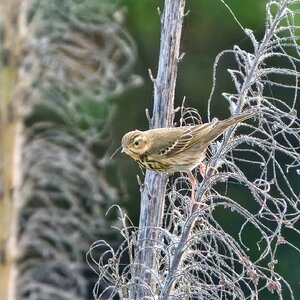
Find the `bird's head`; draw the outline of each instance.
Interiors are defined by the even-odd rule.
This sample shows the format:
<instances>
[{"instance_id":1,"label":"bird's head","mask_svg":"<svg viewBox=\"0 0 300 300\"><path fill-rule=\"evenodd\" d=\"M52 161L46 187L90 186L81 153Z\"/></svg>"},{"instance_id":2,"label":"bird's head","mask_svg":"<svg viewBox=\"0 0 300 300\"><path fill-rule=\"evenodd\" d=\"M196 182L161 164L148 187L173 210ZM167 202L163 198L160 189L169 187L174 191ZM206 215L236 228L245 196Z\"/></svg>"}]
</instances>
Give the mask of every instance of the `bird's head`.
<instances>
[{"instance_id":1,"label":"bird's head","mask_svg":"<svg viewBox=\"0 0 300 300\"><path fill-rule=\"evenodd\" d=\"M128 155L129 155L135 159L138 156L144 153L148 150L147 139L146 135L144 132L137 130L133 131L131 131L124 135L121 142L122 146L122 152L124 152Z\"/></svg>"}]
</instances>

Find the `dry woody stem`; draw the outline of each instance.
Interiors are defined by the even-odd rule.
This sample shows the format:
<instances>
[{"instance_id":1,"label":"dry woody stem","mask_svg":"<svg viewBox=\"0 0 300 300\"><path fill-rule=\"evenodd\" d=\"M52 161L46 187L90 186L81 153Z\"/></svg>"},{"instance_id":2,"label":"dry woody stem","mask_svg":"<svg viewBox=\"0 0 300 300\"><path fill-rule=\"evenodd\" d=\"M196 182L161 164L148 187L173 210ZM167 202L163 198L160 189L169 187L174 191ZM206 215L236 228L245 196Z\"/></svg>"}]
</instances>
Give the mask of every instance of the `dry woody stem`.
<instances>
[{"instance_id":1,"label":"dry woody stem","mask_svg":"<svg viewBox=\"0 0 300 300\"><path fill-rule=\"evenodd\" d=\"M180 52L179 53L182 27L184 16L185 0L165 0L163 13L161 16L161 40L157 78L152 78L154 86L154 103L152 117L150 124L151 128L168 127L173 126L173 118L175 89ZM153 274L146 273L145 269L155 270L159 267L156 263L153 249L158 239L159 232L151 229L161 227L162 223L167 177L165 174L161 174L146 170L145 181L141 188L141 206L139 226L138 244L139 246L136 255L135 269L133 273L133 281L137 281L141 280L146 283L152 288ZM143 292L133 287L130 299L139 299L143 296Z\"/></svg>"}]
</instances>

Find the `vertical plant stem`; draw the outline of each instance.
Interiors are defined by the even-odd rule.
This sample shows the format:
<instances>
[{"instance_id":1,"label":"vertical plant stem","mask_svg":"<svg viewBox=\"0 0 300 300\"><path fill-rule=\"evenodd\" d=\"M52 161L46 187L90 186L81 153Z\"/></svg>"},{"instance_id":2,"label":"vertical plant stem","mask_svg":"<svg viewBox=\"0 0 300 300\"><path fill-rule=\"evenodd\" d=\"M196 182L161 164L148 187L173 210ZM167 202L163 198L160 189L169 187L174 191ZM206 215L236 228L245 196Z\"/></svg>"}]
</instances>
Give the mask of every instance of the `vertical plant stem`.
<instances>
[{"instance_id":1,"label":"vertical plant stem","mask_svg":"<svg viewBox=\"0 0 300 300\"><path fill-rule=\"evenodd\" d=\"M159 229L162 223L165 197L165 191L167 180L167 175L146 170L145 181L141 188L141 206L139 226L138 243L138 247L136 254L135 266L133 272L133 280L140 284L134 286L131 292L131 299L140 299L145 296L152 296L157 294L156 288L155 275L158 271L158 265L155 259L155 247L159 239ZM180 44L182 25L184 14L185 0L165 0L163 13L161 17L161 39L157 79L152 78L154 85L154 102L153 111L150 128L168 127L172 126L173 122L174 102L175 89L177 74L178 64L180 60Z\"/></svg>"},{"instance_id":2,"label":"vertical plant stem","mask_svg":"<svg viewBox=\"0 0 300 300\"><path fill-rule=\"evenodd\" d=\"M1 40L0 49L1 53L0 72L0 226L0 299L15 300L16 284L15 278L16 270L15 265L18 248L11 242L17 239L16 231L17 217L18 213L16 207L18 203L15 195L18 187L16 183L20 173L16 159L21 158L19 150L19 142L22 137L22 133L20 129L21 123L16 117L17 113L17 108L14 102L14 92L18 82L18 60L20 56L20 49L21 41L19 29L20 29L20 15L22 15L22 10L20 0L14 0L8 1L0 0L1 36Z\"/></svg>"}]
</instances>

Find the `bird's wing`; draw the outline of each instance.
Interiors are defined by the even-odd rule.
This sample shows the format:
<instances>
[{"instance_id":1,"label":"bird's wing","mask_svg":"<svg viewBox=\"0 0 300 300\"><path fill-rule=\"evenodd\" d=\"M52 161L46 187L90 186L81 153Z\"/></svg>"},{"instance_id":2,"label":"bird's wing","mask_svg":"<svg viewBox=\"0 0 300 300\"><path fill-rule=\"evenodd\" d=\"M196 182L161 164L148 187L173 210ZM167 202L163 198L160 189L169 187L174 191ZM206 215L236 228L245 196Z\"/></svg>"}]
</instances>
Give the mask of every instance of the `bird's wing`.
<instances>
[{"instance_id":1,"label":"bird's wing","mask_svg":"<svg viewBox=\"0 0 300 300\"><path fill-rule=\"evenodd\" d=\"M167 132L165 127L163 130L157 129L155 136L155 140L152 142L151 153L148 154L172 156L185 150L199 142L203 136L207 135L211 129L213 125L212 123L206 123L208 124L203 124L195 126L185 126L181 127L169 128Z\"/></svg>"},{"instance_id":2,"label":"bird's wing","mask_svg":"<svg viewBox=\"0 0 300 300\"><path fill-rule=\"evenodd\" d=\"M211 130L215 125L215 122L210 122L212 123L208 123L195 126L187 126L185 127L186 129L182 136L181 135L178 139L178 144L175 146L173 151L171 151L170 155L173 155L181 152L195 145L199 145L199 150L202 148L201 141L204 137L208 135ZM206 149L208 145L203 145L206 147L202 147Z\"/></svg>"},{"instance_id":3,"label":"bird's wing","mask_svg":"<svg viewBox=\"0 0 300 300\"><path fill-rule=\"evenodd\" d=\"M150 155L155 155L173 156L181 152L194 146L201 152L206 150L209 144L224 132L228 127L251 117L254 113L249 113L229 118L221 121L216 121L218 120L212 122L194 126L187 126L168 128L154 129L151 131L151 135L152 139L150 142L151 146L151 151L149 148ZM155 134L152 133L155 131Z\"/></svg>"}]
</instances>

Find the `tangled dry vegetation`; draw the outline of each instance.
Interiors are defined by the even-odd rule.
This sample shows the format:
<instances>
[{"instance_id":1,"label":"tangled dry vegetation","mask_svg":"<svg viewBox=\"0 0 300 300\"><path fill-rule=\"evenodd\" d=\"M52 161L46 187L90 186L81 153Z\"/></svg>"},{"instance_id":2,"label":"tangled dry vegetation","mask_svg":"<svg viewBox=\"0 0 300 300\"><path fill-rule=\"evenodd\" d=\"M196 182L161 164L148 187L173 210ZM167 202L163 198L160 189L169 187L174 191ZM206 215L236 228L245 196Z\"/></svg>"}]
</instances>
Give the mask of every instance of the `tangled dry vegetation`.
<instances>
[{"instance_id":1,"label":"tangled dry vegetation","mask_svg":"<svg viewBox=\"0 0 300 300\"><path fill-rule=\"evenodd\" d=\"M231 115L250 109L256 112L255 118L226 131L222 139L213 143L210 147L207 160L207 172L203 179L198 181L196 189L196 198L201 204L193 214L189 214L190 191L189 182L186 176L182 175L170 177L167 188L164 218L162 228L137 228L132 226L126 214L120 210L120 219L123 224L120 233L124 239L123 243L116 249L104 241L98 241L93 244L88 254L88 261L99 277L94 289L94 299L134 299L138 293L144 299L259 299L261 293L268 292L276 294L276 299L295 299L290 285L277 271L278 257L277 253L280 248L290 246L299 254L299 229L300 208L298 187L300 170L300 123L296 109L299 104L299 42L300 28L296 21L299 17L300 9L300 2L291 0L270 0L266 6L266 16L265 33L262 39L258 41L251 29L243 29L252 44L252 52L247 51L235 45L232 50L224 51L216 58L212 93L208 103L208 117L210 118L213 107L223 100L213 94L218 81L217 72L220 60L229 56L234 58L236 66L228 71L236 92L223 94L223 99L228 102L229 111ZM142 242L139 238L141 232L148 230L148 238L155 237L152 250L155 261L154 266L139 265L137 258L143 254ZM192 123L200 121L197 111L183 107L180 111L182 122ZM226 227L226 218L233 218L237 220L235 229ZM145 278L135 276L140 269L144 270ZM145 277L151 277L150 284L146 283Z\"/></svg>"}]
</instances>

